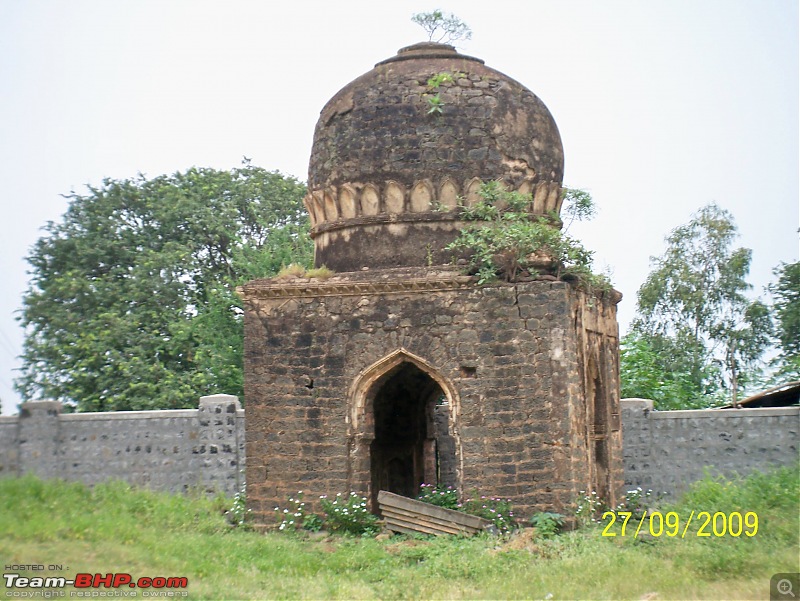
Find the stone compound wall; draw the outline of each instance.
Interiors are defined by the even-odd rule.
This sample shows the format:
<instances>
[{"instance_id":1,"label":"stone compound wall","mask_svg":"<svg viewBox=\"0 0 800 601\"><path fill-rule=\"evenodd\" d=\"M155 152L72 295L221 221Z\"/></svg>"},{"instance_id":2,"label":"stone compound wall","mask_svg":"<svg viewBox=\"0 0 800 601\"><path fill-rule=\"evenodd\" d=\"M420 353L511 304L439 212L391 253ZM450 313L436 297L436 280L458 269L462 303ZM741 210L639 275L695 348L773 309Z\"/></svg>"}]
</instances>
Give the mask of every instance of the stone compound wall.
<instances>
[{"instance_id":1,"label":"stone compound wall","mask_svg":"<svg viewBox=\"0 0 800 601\"><path fill-rule=\"evenodd\" d=\"M193 488L233 496L243 484L244 454L244 413L236 396L215 395L200 398L199 410L174 410L61 414L61 403L54 401L27 402L21 405L20 416L0 417L0 476L32 473L43 478L60 478L93 484L111 479L121 479L135 485L173 492L185 492Z\"/></svg>"},{"instance_id":2,"label":"stone compound wall","mask_svg":"<svg viewBox=\"0 0 800 601\"><path fill-rule=\"evenodd\" d=\"M653 411L653 400L625 399L621 401L622 408L625 485L628 490L638 486L674 497L685 491L689 484L704 477L704 470L708 468L712 473L731 476L782 465L797 466L800 437L800 407L714 410Z\"/></svg>"},{"instance_id":3,"label":"stone compound wall","mask_svg":"<svg viewBox=\"0 0 800 601\"><path fill-rule=\"evenodd\" d=\"M0 477L31 472L43 477L57 477L94 483L113 478L161 490L179 492L198 487L233 494L239 489L244 463L244 413L235 397L219 395L201 399L201 410L66 414L60 414L60 403L44 401L23 404L22 416L0 416ZM800 422L800 411L797 407L729 410L652 411L653 401L637 399L621 400L624 447L624 485L627 490L638 486L676 496L692 482L703 477L707 466L715 473L735 475L782 465L797 465Z\"/></svg>"},{"instance_id":4,"label":"stone compound wall","mask_svg":"<svg viewBox=\"0 0 800 601\"><path fill-rule=\"evenodd\" d=\"M611 491L622 485L617 376L617 332L614 305L589 300L567 283L546 281L479 287L455 271L410 270L338 275L326 281L259 281L245 285L245 392L247 399L247 503L259 520L271 521L274 508L300 489L310 499L352 490L373 498L370 457L376 437L372 403L382 389L382 380L409 363L431 376L446 395L459 491L509 497L521 511L565 510L580 490L591 486L596 473L594 438L607 440L604 473ZM604 419L596 419L587 400L587 380L605 382Z\"/></svg>"}]
</instances>

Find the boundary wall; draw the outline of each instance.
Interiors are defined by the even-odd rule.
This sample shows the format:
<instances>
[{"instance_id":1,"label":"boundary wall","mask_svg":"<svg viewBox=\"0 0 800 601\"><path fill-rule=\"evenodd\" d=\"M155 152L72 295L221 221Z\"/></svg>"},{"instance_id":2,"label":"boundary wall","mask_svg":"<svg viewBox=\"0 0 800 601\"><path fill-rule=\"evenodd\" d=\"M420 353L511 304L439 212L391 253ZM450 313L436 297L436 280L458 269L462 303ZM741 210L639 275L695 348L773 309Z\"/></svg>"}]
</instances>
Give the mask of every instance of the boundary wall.
<instances>
[{"instance_id":1,"label":"boundary wall","mask_svg":"<svg viewBox=\"0 0 800 601\"><path fill-rule=\"evenodd\" d=\"M64 414L59 401L38 401L21 403L19 416L0 417L0 476L34 474L42 478L60 478L92 484L111 479L122 479L133 485L173 492L186 492L193 489L233 496L243 486L245 458L244 435L244 414L237 397L228 394L200 397L199 409Z\"/></svg>"},{"instance_id":2,"label":"boundary wall","mask_svg":"<svg viewBox=\"0 0 800 601\"><path fill-rule=\"evenodd\" d=\"M688 485L704 477L706 470L712 474L725 476L744 475L753 471L764 471L772 467L798 465L798 445L800 425L800 407L795 407L653 411L653 400L635 399L623 399L621 403L623 439L624 480L627 491L638 486L644 490L651 489L655 493L667 493L666 497L675 497L687 489Z\"/></svg>"},{"instance_id":3,"label":"boundary wall","mask_svg":"<svg viewBox=\"0 0 800 601\"><path fill-rule=\"evenodd\" d=\"M69 414L61 413L62 404L53 400L22 403L19 416L0 416L0 477L32 473L43 478L62 478L92 484L113 478L124 480L134 485L173 492L185 492L195 489L232 496L243 487L245 462L244 427L245 413L235 395L214 395L200 398L199 409ZM686 489L691 482L701 479L706 471L731 477L773 467L798 465L800 442L800 407L713 410L653 411L653 400L622 399L621 404L625 490L639 486L674 498Z\"/></svg>"}]
</instances>

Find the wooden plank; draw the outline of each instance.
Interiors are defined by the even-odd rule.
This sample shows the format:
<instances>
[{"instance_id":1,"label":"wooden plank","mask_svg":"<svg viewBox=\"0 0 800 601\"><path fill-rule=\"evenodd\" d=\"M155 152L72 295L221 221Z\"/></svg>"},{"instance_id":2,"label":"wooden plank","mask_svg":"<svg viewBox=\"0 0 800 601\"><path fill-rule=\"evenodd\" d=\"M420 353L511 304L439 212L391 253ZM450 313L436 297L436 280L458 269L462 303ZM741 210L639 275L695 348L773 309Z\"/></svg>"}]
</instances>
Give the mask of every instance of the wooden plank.
<instances>
[{"instance_id":1,"label":"wooden plank","mask_svg":"<svg viewBox=\"0 0 800 601\"><path fill-rule=\"evenodd\" d=\"M410 532L437 535L444 535L475 534L471 532L460 532L457 530L445 530L439 527L433 527L410 520L404 520L393 517L387 517L385 520L386 527L391 531Z\"/></svg>"},{"instance_id":2,"label":"wooden plank","mask_svg":"<svg viewBox=\"0 0 800 601\"><path fill-rule=\"evenodd\" d=\"M407 527L415 527L428 533L441 534L474 534L480 531L470 528L460 527L450 524L445 524L427 521L415 516L396 514L387 509L383 516L387 524L392 523L403 525Z\"/></svg>"},{"instance_id":3,"label":"wooden plank","mask_svg":"<svg viewBox=\"0 0 800 601\"><path fill-rule=\"evenodd\" d=\"M434 524L416 519L412 517L393 515L387 515L385 519L387 523L393 523L412 528L417 528L418 531L423 531L427 533L440 534L474 534L477 532L466 529L462 529L455 527L438 524Z\"/></svg>"},{"instance_id":4,"label":"wooden plank","mask_svg":"<svg viewBox=\"0 0 800 601\"><path fill-rule=\"evenodd\" d=\"M496 533L496 529L491 521L472 515L440 507L391 493L387 491L380 491L378 497L379 507L387 528L394 531L406 533L419 533L440 535L447 534L454 535L465 534L472 535L482 532L489 532Z\"/></svg>"},{"instance_id":5,"label":"wooden plank","mask_svg":"<svg viewBox=\"0 0 800 601\"><path fill-rule=\"evenodd\" d=\"M475 535L483 530L454 525L439 524L419 519L419 517L398 515L387 511L384 516L387 525L391 530L393 525L397 524L408 528L412 528L416 531L431 534L470 535Z\"/></svg>"},{"instance_id":6,"label":"wooden plank","mask_svg":"<svg viewBox=\"0 0 800 601\"><path fill-rule=\"evenodd\" d=\"M389 507L383 507L383 512L384 516L391 516L395 518L413 521L423 524L427 524L433 527L438 527L445 530L451 530L455 533L468 531L473 532L482 530L482 528L476 528L472 526L457 523L446 520L433 518L412 512Z\"/></svg>"},{"instance_id":7,"label":"wooden plank","mask_svg":"<svg viewBox=\"0 0 800 601\"><path fill-rule=\"evenodd\" d=\"M391 507L406 509L420 514L474 527L479 529L490 523L489 521L479 517L465 513L433 505L385 491L380 491L378 497L379 504Z\"/></svg>"}]
</instances>

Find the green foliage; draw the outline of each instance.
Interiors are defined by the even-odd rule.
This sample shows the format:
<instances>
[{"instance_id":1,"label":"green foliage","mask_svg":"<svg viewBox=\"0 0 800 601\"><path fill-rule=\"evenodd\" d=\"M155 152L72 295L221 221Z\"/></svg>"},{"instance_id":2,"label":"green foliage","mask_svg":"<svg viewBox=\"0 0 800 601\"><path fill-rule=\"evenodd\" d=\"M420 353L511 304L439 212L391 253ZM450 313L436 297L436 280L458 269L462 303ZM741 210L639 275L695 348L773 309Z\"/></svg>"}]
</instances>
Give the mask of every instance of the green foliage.
<instances>
[{"instance_id":1,"label":"green foliage","mask_svg":"<svg viewBox=\"0 0 800 601\"><path fill-rule=\"evenodd\" d=\"M518 527L512 508L511 500L494 497L481 496L480 498L469 498L463 502L460 509L466 513L487 519L493 523L500 533L508 533Z\"/></svg>"},{"instance_id":2,"label":"green foliage","mask_svg":"<svg viewBox=\"0 0 800 601\"><path fill-rule=\"evenodd\" d=\"M551 538L560 532L565 523L565 516L559 513L547 512L538 512L532 516L531 521L532 526L536 529L538 534L544 538Z\"/></svg>"},{"instance_id":3,"label":"green foliage","mask_svg":"<svg viewBox=\"0 0 800 601\"><path fill-rule=\"evenodd\" d=\"M471 498L467 498L463 503L459 501L458 492L452 487L447 487L422 484L417 499L430 504L448 509L459 511L487 519L493 522L500 532L508 532L517 527L510 500L484 496Z\"/></svg>"},{"instance_id":4,"label":"green foliage","mask_svg":"<svg viewBox=\"0 0 800 601\"><path fill-rule=\"evenodd\" d=\"M428 114L443 114L445 104L439 92L439 88L445 83L452 84L456 78L464 77L464 74L459 72L445 72L447 71L434 74L427 80L427 84L429 92L425 97L429 106Z\"/></svg>"},{"instance_id":5,"label":"green foliage","mask_svg":"<svg viewBox=\"0 0 800 601\"><path fill-rule=\"evenodd\" d=\"M673 506L660 506L662 512L674 510L685 520L692 510L751 511L759 513L759 534L751 538L658 538L644 544L639 538L603 538L598 528L580 529L525 545L526 537L440 537L424 540L399 535L382 541L371 538L333 537L311 540L274 533L259 533L229 526L218 500L137 490L121 483L87 486L56 481L43 482L32 477L0 479L0 552L8 563L62 564L69 558L65 571L36 574L71 578L78 572L186 575L192 599L236 599L277 598L355 598L359 599L480 598L579 599L590 598L682 598L748 599L764 597L773 573L797 571L800 510L798 472L795 466L769 474L756 474L741 482L707 480Z\"/></svg>"},{"instance_id":6,"label":"green foliage","mask_svg":"<svg viewBox=\"0 0 800 601\"><path fill-rule=\"evenodd\" d=\"M604 499L600 498L595 491L585 492L587 491L580 491L576 504L575 514L578 524L584 527L599 523L600 518L602 514L608 507Z\"/></svg>"},{"instance_id":7,"label":"green foliage","mask_svg":"<svg viewBox=\"0 0 800 601\"><path fill-rule=\"evenodd\" d=\"M567 218L565 221L565 230L569 230L570 225L574 222L586 221L592 219L596 214L597 210L593 200L589 192L585 190L579 189L568 188L564 190L563 208L561 212L562 218Z\"/></svg>"},{"instance_id":8,"label":"green foliage","mask_svg":"<svg viewBox=\"0 0 800 601\"><path fill-rule=\"evenodd\" d=\"M305 277L313 279L328 279L334 275L335 275L335 272L327 267L328 266L323 265L323 266L316 268L306 270Z\"/></svg>"},{"instance_id":9,"label":"green foliage","mask_svg":"<svg viewBox=\"0 0 800 601\"><path fill-rule=\"evenodd\" d=\"M472 32L468 25L462 21L452 13L447 14L439 9L435 9L434 11L426 13L417 13L412 16L411 20L422 27L428 35L428 40L434 42L448 44L461 39L471 39Z\"/></svg>"},{"instance_id":10,"label":"green foliage","mask_svg":"<svg viewBox=\"0 0 800 601\"><path fill-rule=\"evenodd\" d=\"M275 507L276 516L279 523L278 530L285 532L294 532L302 530L315 532L321 530L324 521L318 516L308 511L304 498L304 491L299 491L294 497L290 497L288 500L290 506L286 508Z\"/></svg>"},{"instance_id":11,"label":"green foliage","mask_svg":"<svg viewBox=\"0 0 800 601\"><path fill-rule=\"evenodd\" d=\"M725 513L738 512L742 514L753 512L758 515L758 531L757 536L745 541L731 537L722 538L696 539L686 553L678 557L678 564L691 565L701 577L714 578L724 575L734 575L742 571L752 570L762 557L767 557L783 548L793 549L795 565L800 551L800 472L795 465L772 470L765 473L755 472L744 478L733 479L707 474L703 480L693 483L686 494L671 507L664 507L662 511L673 510L683 517L693 510Z\"/></svg>"},{"instance_id":12,"label":"green foliage","mask_svg":"<svg viewBox=\"0 0 800 601\"><path fill-rule=\"evenodd\" d=\"M795 379L800 379L800 262L790 263L781 263L773 272L778 280L770 286L770 291L773 297L773 307L777 323L776 335L780 344L780 355L777 362L779 377Z\"/></svg>"},{"instance_id":13,"label":"green foliage","mask_svg":"<svg viewBox=\"0 0 800 601\"><path fill-rule=\"evenodd\" d=\"M424 502L437 506L449 509L456 510L460 508L457 491L453 487L449 486L445 487L426 484L422 484L417 499Z\"/></svg>"},{"instance_id":14,"label":"green foliage","mask_svg":"<svg viewBox=\"0 0 800 601\"><path fill-rule=\"evenodd\" d=\"M432 95L426 96L429 107L428 114L442 114L443 112L444 102L441 98L439 93Z\"/></svg>"},{"instance_id":15,"label":"green foliage","mask_svg":"<svg viewBox=\"0 0 800 601\"><path fill-rule=\"evenodd\" d=\"M369 512L366 499L351 491L349 495L344 496L340 493L332 499L321 497L320 502L325 515L324 525L332 532L338 532L356 535L371 535L377 533L379 529L376 516Z\"/></svg>"},{"instance_id":16,"label":"green foliage","mask_svg":"<svg viewBox=\"0 0 800 601\"><path fill-rule=\"evenodd\" d=\"M43 481L29 475L19 478L3 478L0 483L0 536L20 540L31 538L42 542L62 541L73 544L79 541L93 542L108 539L112 536L125 545L142 544L154 535L141 529L143 524L157 524L161 540L168 533L191 529L199 533L218 535L231 530L232 526L225 518L225 501L192 495L172 495L139 489L119 481L100 483L91 488L81 483L61 481Z\"/></svg>"},{"instance_id":17,"label":"green foliage","mask_svg":"<svg viewBox=\"0 0 800 601\"><path fill-rule=\"evenodd\" d=\"M652 489L647 489L645 492L640 486L635 489L628 490L622 498L615 509L616 512L625 511L631 513L633 518L638 519L645 515L658 498L654 495Z\"/></svg>"},{"instance_id":18,"label":"green foliage","mask_svg":"<svg viewBox=\"0 0 800 601\"><path fill-rule=\"evenodd\" d=\"M733 249L732 245L738 234L732 216L713 203L699 210L688 223L673 230L667 238L667 248L663 256L650 258L654 268L638 291L637 316L632 330L640 338L646 339L651 347L668 346L672 354L671 362L680 361L680 376L688 375L691 390L712 394L725 386L718 375L725 374L730 395L735 402L738 389L756 374L760 359L770 342L771 320L767 307L760 300L750 301L744 293L753 287L746 280L750 267L751 250L743 248ZM686 398L675 401L692 402Z\"/></svg>"},{"instance_id":19,"label":"green foliage","mask_svg":"<svg viewBox=\"0 0 800 601\"><path fill-rule=\"evenodd\" d=\"M251 514L251 510L246 507L246 490L244 487L235 494L230 508L226 513L229 520L232 525L241 527L245 527L249 526L248 519Z\"/></svg>"},{"instance_id":20,"label":"green foliage","mask_svg":"<svg viewBox=\"0 0 800 601\"><path fill-rule=\"evenodd\" d=\"M716 398L701 387L692 373L683 353L674 347L673 338L658 335L647 336L633 330L620 340L620 377L622 398L641 398L653 400L655 410L664 410L704 408L713 404ZM715 365L704 367L703 379L715 381L714 376L718 371Z\"/></svg>"},{"instance_id":21,"label":"green foliage","mask_svg":"<svg viewBox=\"0 0 800 601\"><path fill-rule=\"evenodd\" d=\"M306 272L306 268L302 265L295 263L289 263L291 264L282 267L279 271L276 276L277 278L296 277L304 277Z\"/></svg>"},{"instance_id":22,"label":"green foliage","mask_svg":"<svg viewBox=\"0 0 800 601\"><path fill-rule=\"evenodd\" d=\"M199 395L223 392L242 396L242 307L234 287L250 279L272 275L291 260L311 263L312 245L306 233L309 225L302 202L306 187L295 179L246 164L230 171L195 169L153 179L107 180L84 195L70 194L68 210L59 223L50 222L30 253L31 282L23 300L21 320L26 329L22 374L15 385L24 398L50 398L76 405L79 411L125 410L194 407Z\"/></svg>"},{"instance_id":23,"label":"green foliage","mask_svg":"<svg viewBox=\"0 0 800 601\"><path fill-rule=\"evenodd\" d=\"M692 484L675 506L689 508L712 508L719 511L729 512L734 511L748 511L791 510L800 504L800 474L796 465L777 468L763 472L754 472L743 478L728 478L718 475L706 474L704 478Z\"/></svg>"},{"instance_id":24,"label":"green foliage","mask_svg":"<svg viewBox=\"0 0 800 601\"><path fill-rule=\"evenodd\" d=\"M557 277L575 281L585 289L600 293L611 290L610 284L606 277L593 274L591 270L592 252L586 249L576 240L557 228L558 219L555 215L548 216L534 215L529 212L531 197L515 191L508 191L498 182L487 182L480 187L481 200L474 205L463 209L462 216L465 220L479 222L464 228L457 239L448 246L448 250L467 251L470 255L469 264L470 272L477 275L479 283L485 283L501 277L507 281L516 281L524 275L535 276L541 271L550 272ZM576 215L586 214L588 209L576 209Z\"/></svg>"}]
</instances>

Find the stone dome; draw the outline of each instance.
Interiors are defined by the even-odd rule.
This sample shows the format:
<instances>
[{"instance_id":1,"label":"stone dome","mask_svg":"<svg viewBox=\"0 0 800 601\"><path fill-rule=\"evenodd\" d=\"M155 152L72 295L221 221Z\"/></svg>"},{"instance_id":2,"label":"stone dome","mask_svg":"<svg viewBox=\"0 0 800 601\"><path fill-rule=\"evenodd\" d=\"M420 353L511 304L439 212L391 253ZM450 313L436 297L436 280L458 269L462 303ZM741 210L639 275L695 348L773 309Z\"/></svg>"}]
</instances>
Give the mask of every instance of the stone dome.
<instances>
[{"instance_id":1,"label":"stone dome","mask_svg":"<svg viewBox=\"0 0 800 601\"><path fill-rule=\"evenodd\" d=\"M390 267L444 264L452 258L443 248L455 238L463 224L459 219L459 205L476 203L480 183L495 180L532 196L531 211L537 213L560 210L563 169L563 148L555 121L543 102L524 86L473 57L463 55L447 44L423 43L401 49L397 55L377 64L375 68L348 84L325 105L315 129L305 203L311 217L316 252L315 263L340 271L351 271L366 267Z\"/></svg>"}]
</instances>

